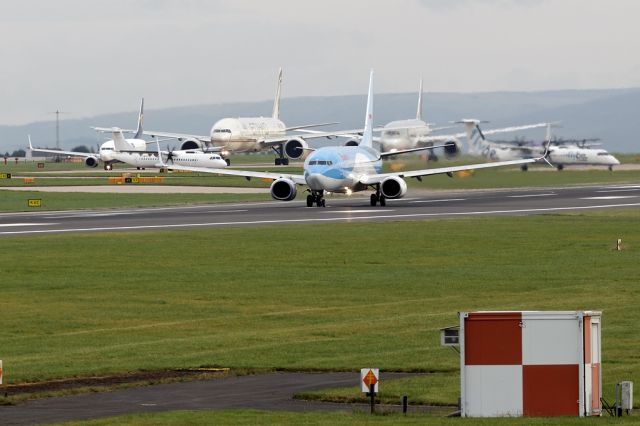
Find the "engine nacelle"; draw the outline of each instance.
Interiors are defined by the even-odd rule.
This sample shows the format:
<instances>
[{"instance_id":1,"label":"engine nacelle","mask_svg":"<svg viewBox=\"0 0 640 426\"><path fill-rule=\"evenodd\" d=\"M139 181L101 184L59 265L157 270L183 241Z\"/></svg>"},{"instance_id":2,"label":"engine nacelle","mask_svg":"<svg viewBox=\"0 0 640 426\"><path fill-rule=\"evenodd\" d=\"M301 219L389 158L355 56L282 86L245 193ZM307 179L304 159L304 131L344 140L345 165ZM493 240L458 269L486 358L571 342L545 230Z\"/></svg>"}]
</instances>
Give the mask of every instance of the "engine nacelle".
<instances>
[{"instance_id":1,"label":"engine nacelle","mask_svg":"<svg viewBox=\"0 0 640 426\"><path fill-rule=\"evenodd\" d=\"M298 159L302 158L305 154L308 145L304 139L300 138L296 138L288 141L284 144L283 148L285 155L289 158L294 159Z\"/></svg>"},{"instance_id":2,"label":"engine nacelle","mask_svg":"<svg viewBox=\"0 0 640 426\"><path fill-rule=\"evenodd\" d=\"M275 200L286 201L291 201L296 197L297 193L297 189L296 184L292 181L285 178L281 178L274 181L271 185L270 189L271 195Z\"/></svg>"},{"instance_id":3,"label":"engine nacelle","mask_svg":"<svg viewBox=\"0 0 640 426\"><path fill-rule=\"evenodd\" d=\"M358 146L359 144L360 143L356 140L350 140L346 142L344 146Z\"/></svg>"},{"instance_id":4,"label":"engine nacelle","mask_svg":"<svg viewBox=\"0 0 640 426\"><path fill-rule=\"evenodd\" d=\"M451 158L456 157L460 154L461 150L461 148L458 142L453 140L452 140L445 142L444 151L445 155L447 158Z\"/></svg>"},{"instance_id":5,"label":"engine nacelle","mask_svg":"<svg viewBox=\"0 0 640 426\"><path fill-rule=\"evenodd\" d=\"M181 143L180 150L197 150L205 148L205 146L203 142L197 139L184 139Z\"/></svg>"},{"instance_id":6,"label":"engine nacelle","mask_svg":"<svg viewBox=\"0 0 640 426\"><path fill-rule=\"evenodd\" d=\"M402 178L398 177L389 177L384 179L381 183L380 188L382 195L389 199L395 199L402 198L406 194L407 190L407 184Z\"/></svg>"},{"instance_id":7,"label":"engine nacelle","mask_svg":"<svg viewBox=\"0 0 640 426\"><path fill-rule=\"evenodd\" d=\"M87 167L93 168L97 167L99 163L99 159L96 157L90 156L85 158L84 162Z\"/></svg>"}]
</instances>

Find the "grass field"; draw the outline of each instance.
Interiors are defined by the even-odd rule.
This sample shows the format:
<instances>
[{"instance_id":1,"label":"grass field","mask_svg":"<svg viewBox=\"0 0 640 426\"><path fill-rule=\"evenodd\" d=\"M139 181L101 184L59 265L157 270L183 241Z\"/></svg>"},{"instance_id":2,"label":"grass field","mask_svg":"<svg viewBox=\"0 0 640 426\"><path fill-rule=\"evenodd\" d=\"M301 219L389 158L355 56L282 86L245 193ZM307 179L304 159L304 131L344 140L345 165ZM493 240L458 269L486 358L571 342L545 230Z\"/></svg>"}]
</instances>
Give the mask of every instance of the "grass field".
<instances>
[{"instance_id":1,"label":"grass field","mask_svg":"<svg viewBox=\"0 0 640 426\"><path fill-rule=\"evenodd\" d=\"M638 417L632 417L614 418L610 417L596 418L512 418L490 419L475 418L471 419L445 418L426 415L380 415L372 416L367 413L304 413L270 412L247 410L243 411L214 411L208 412L180 411L165 413L117 417L88 422L69 423L66 425L89 425L93 426L108 425L199 425L206 424L225 425L229 424L240 425L283 425L287 424L298 425L402 425L425 424L438 426L461 425L498 425L539 426L552 424L589 426L593 425L638 424Z\"/></svg>"},{"instance_id":2,"label":"grass field","mask_svg":"<svg viewBox=\"0 0 640 426\"><path fill-rule=\"evenodd\" d=\"M640 243L640 210L626 210L605 214L510 217L441 221L245 228L184 231L3 238L0 271L2 279L2 308L0 312L0 348L7 383L148 369L214 366L259 368L357 370L364 365L389 370L418 370L457 374L458 358L451 350L439 347L438 328L457 323L456 311L503 309L603 309L603 371L605 395L610 395L614 384L621 379L638 380L640 369L639 295L636 289ZM617 237L622 237L627 249L619 253L611 250ZM450 404L454 379L442 393Z\"/></svg>"},{"instance_id":3,"label":"grass field","mask_svg":"<svg viewBox=\"0 0 640 426\"><path fill-rule=\"evenodd\" d=\"M264 201L269 194L146 194L124 193L64 193L0 190L0 212L39 211L108 208L123 208L144 207L215 203L224 202ZM42 199L42 206L37 208L28 207L28 199Z\"/></svg>"}]
</instances>

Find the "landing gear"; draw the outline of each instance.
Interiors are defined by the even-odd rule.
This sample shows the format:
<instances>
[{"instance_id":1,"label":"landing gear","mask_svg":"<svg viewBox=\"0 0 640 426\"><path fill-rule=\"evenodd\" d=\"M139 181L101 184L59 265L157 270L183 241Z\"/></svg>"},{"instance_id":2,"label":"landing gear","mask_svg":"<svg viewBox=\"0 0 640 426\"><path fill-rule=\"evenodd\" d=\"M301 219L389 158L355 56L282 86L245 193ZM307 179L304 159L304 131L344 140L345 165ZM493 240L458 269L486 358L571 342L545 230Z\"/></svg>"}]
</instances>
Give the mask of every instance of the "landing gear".
<instances>
[{"instance_id":1,"label":"landing gear","mask_svg":"<svg viewBox=\"0 0 640 426\"><path fill-rule=\"evenodd\" d=\"M557 170L560 171L562 171L564 169L564 165L562 164L558 164L557 166Z\"/></svg>"},{"instance_id":2,"label":"landing gear","mask_svg":"<svg viewBox=\"0 0 640 426\"><path fill-rule=\"evenodd\" d=\"M371 194L370 200L370 204L373 208L377 204L379 203L381 207L387 206L386 205L386 197L380 193L379 189L377 189L376 193Z\"/></svg>"},{"instance_id":3,"label":"landing gear","mask_svg":"<svg viewBox=\"0 0 640 426\"><path fill-rule=\"evenodd\" d=\"M611 173L613 171L613 167L611 164L608 168L608 169Z\"/></svg>"},{"instance_id":4,"label":"landing gear","mask_svg":"<svg viewBox=\"0 0 640 426\"><path fill-rule=\"evenodd\" d=\"M105 163L104 165L104 169L105 171L109 171L113 169L113 165L109 163Z\"/></svg>"},{"instance_id":5,"label":"landing gear","mask_svg":"<svg viewBox=\"0 0 640 426\"><path fill-rule=\"evenodd\" d=\"M284 150L283 145L279 145L277 146L273 146L272 148L276 153L278 156L275 160L275 165L285 165L283 166L289 165L289 159L284 156Z\"/></svg>"},{"instance_id":6,"label":"landing gear","mask_svg":"<svg viewBox=\"0 0 640 426\"><path fill-rule=\"evenodd\" d=\"M226 158L227 159L224 159L228 167L229 166L231 165L231 163L230 159Z\"/></svg>"},{"instance_id":7,"label":"landing gear","mask_svg":"<svg viewBox=\"0 0 640 426\"><path fill-rule=\"evenodd\" d=\"M521 166L521 170L524 172L528 171L528 166L527 164L524 164Z\"/></svg>"},{"instance_id":8,"label":"landing gear","mask_svg":"<svg viewBox=\"0 0 640 426\"><path fill-rule=\"evenodd\" d=\"M326 205L325 199L323 197L323 193L324 192L320 191L317 192L313 190L311 194L307 196L306 203L307 207L312 207L315 203L317 207L325 207Z\"/></svg>"}]
</instances>

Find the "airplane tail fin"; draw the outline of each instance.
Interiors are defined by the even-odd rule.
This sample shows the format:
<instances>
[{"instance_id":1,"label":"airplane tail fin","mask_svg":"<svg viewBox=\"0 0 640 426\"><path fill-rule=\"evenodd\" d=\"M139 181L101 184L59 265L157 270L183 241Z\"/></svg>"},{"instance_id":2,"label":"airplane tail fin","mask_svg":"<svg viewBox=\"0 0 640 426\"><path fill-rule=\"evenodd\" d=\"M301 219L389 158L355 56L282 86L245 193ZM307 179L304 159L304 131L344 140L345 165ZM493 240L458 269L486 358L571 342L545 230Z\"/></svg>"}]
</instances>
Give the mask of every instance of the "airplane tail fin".
<instances>
[{"instance_id":1,"label":"airplane tail fin","mask_svg":"<svg viewBox=\"0 0 640 426\"><path fill-rule=\"evenodd\" d=\"M373 68L370 72L370 77L368 93L364 128L361 142L360 142L359 146L372 147L373 145Z\"/></svg>"},{"instance_id":2,"label":"airplane tail fin","mask_svg":"<svg viewBox=\"0 0 640 426\"><path fill-rule=\"evenodd\" d=\"M423 80L421 76L419 84L418 101L417 107L416 118L418 120L422 120L422 115L423 103L422 99L423 93Z\"/></svg>"},{"instance_id":3,"label":"airplane tail fin","mask_svg":"<svg viewBox=\"0 0 640 426\"><path fill-rule=\"evenodd\" d=\"M282 76L283 74L282 67L280 67L279 70L276 91L273 107L272 117L278 119L279 117L280 96L281 94Z\"/></svg>"},{"instance_id":4,"label":"airplane tail fin","mask_svg":"<svg viewBox=\"0 0 640 426\"><path fill-rule=\"evenodd\" d=\"M28 137L29 147L29 151L32 151L33 149L31 138L29 133Z\"/></svg>"},{"instance_id":5,"label":"airplane tail fin","mask_svg":"<svg viewBox=\"0 0 640 426\"><path fill-rule=\"evenodd\" d=\"M482 145L486 140L481 130L479 125L481 121L476 119L465 119L455 122L465 125L466 140L470 154L479 154L482 148Z\"/></svg>"},{"instance_id":6,"label":"airplane tail fin","mask_svg":"<svg viewBox=\"0 0 640 426\"><path fill-rule=\"evenodd\" d=\"M142 98L141 101L140 107L136 132L134 136L132 137L135 139L140 139L142 136L143 132L144 110L144 98Z\"/></svg>"},{"instance_id":7,"label":"airplane tail fin","mask_svg":"<svg viewBox=\"0 0 640 426\"><path fill-rule=\"evenodd\" d=\"M128 151L134 148L124 137L122 130L118 128L112 128L112 132L114 144L115 151Z\"/></svg>"}]
</instances>

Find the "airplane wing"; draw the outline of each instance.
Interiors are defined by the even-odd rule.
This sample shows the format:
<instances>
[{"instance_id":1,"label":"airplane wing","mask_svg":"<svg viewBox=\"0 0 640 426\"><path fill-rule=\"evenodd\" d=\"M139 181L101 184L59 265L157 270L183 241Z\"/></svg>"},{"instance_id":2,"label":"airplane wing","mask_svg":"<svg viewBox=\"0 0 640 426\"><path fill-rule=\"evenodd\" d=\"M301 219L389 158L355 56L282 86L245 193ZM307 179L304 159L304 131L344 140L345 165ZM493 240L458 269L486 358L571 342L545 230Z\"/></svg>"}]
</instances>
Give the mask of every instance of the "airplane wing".
<instances>
[{"instance_id":1,"label":"airplane wing","mask_svg":"<svg viewBox=\"0 0 640 426\"><path fill-rule=\"evenodd\" d=\"M176 139L180 141L184 139L196 139L204 143L211 143L211 137L207 136L188 134L176 133L166 132L144 131L143 134L149 136L153 138L160 137L170 139ZM148 142L151 143L156 143L154 142Z\"/></svg>"},{"instance_id":2,"label":"airplane wing","mask_svg":"<svg viewBox=\"0 0 640 426\"><path fill-rule=\"evenodd\" d=\"M385 178L392 177L399 177L404 178L417 177L440 174L447 174L461 171L481 169L533 163L544 159L545 157L517 160L499 162L475 164L461 166L457 166L409 171L378 174L368 176L360 181L362 184L369 185L381 183Z\"/></svg>"},{"instance_id":3,"label":"airplane wing","mask_svg":"<svg viewBox=\"0 0 640 426\"><path fill-rule=\"evenodd\" d=\"M163 163L159 166L174 170L179 170L203 173L219 174L224 175L244 177L248 179L255 178L277 180L275 179L285 178L289 179L298 184L304 185L306 182L303 175L299 175L287 173L281 173L249 171L228 169L223 169L199 167L188 167Z\"/></svg>"},{"instance_id":4,"label":"airplane wing","mask_svg":"<svg viewBox=\"0 0 640 426\"><path fill-rule=\"evenodd\" d=\"M67 151L48 149L44 149L36 148L32 147L31 138L30 140L30 134L28 138L29 142L29 150L35 152L52 153L60 155L71 156L76 156L85 158L88 157L93 157L100 158L100 154L94 153L88 153L72 151Z\"/></svg>"},{"instance_id":5,"label":"airplane wing","mask_svg":"<svg viewBox=\"0 0 640 426\"><path fill-rule=\"evenodd\" d=\"M285 131L291 131L315 127L319 127L331 125L339 124L339 122L330 122L326 123L322 123L303 125L285 128Z\"/></svg>"}]
</instances>

